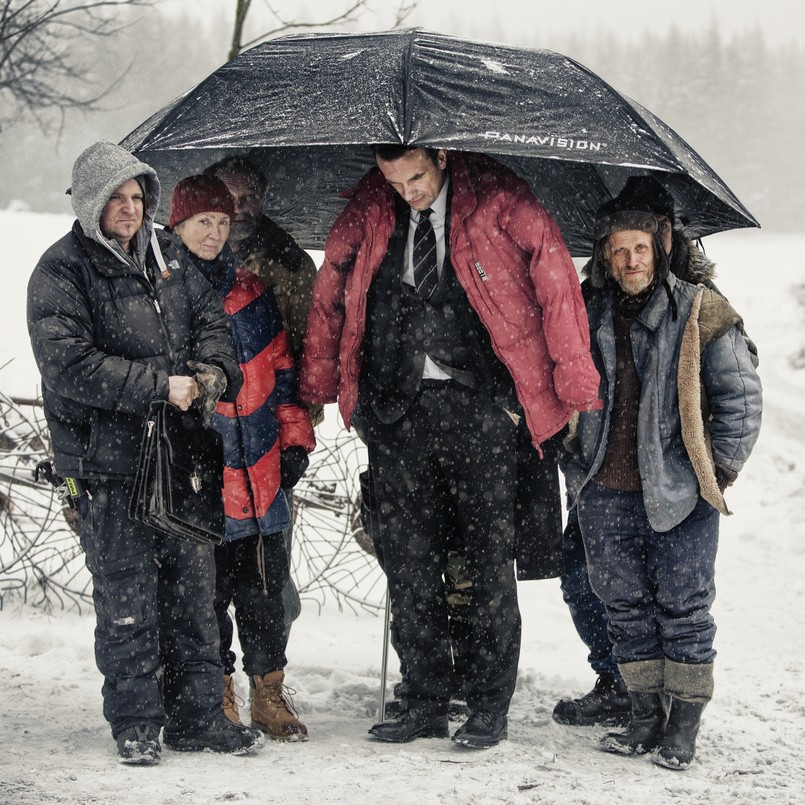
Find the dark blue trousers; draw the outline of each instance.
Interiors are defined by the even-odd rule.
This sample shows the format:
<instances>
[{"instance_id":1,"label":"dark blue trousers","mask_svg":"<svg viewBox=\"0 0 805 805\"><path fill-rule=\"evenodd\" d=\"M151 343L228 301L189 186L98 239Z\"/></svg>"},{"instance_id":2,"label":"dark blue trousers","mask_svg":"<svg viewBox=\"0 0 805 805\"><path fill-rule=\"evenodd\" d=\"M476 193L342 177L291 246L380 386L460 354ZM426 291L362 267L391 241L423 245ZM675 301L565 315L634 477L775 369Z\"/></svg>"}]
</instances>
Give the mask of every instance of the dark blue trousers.
<instances>
[{"instance_id":1,"label":"dark blue trousers","mask_svg":"<svg viewBox=\"0 0 805 805\"><path fill-rule=\"evenodd\" d=\"M681 663L696 664L712 662L715 655L713 644L716 628L710 609L715 598L715 560L717 551L719 519L718 512L702 498L688 517L670 531L661 533L653 530L648 521L641 492L625 492L607 488L593 482L586 486L579 497L578 515L587 555L591 587L606 605L615 655L618 663L665 658Z\"/></svg>"},{"instance_id":2,"label":"dark blue trousers","mask_svg":"<svg viewBox=\"0 0 805 805\"><path fill-rule=\"evenodd\" d=\"M93 597L96 614L95 645L96 663L103 676L103 711L114 736L131 725L148 724L158 728L169 719L173 729L201 728L220 708L223 694L223 676L220 664L218 630L213 607L215 571L212 545L173 538L130 520L127 513L131 489L130 480L87 481L90 496L81 498L82 531L81 542L93 580Z\"/></svg>"}]
</instances>

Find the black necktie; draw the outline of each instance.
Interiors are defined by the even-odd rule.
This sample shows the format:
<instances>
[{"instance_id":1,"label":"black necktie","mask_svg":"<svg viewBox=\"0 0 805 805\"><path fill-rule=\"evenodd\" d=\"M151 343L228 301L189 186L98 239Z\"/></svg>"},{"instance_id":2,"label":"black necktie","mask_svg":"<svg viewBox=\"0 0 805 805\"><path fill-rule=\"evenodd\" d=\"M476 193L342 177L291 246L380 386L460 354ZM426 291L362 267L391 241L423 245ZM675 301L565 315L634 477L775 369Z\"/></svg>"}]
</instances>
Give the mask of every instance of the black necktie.
<instances>
[{"instance_id":1,"label":"black necktie","mask_svg":"<svg viewBox=\"0 0 805 805\"><path fill-rule=\"evenodd\" d=\"M413 268L415 289L420 298L427 299L433 295L438 283L437 259L435 234L429 218L433 211L429 208L419 213L419 221L415 230L413 250Z\"/></svg>"}]
</instances>

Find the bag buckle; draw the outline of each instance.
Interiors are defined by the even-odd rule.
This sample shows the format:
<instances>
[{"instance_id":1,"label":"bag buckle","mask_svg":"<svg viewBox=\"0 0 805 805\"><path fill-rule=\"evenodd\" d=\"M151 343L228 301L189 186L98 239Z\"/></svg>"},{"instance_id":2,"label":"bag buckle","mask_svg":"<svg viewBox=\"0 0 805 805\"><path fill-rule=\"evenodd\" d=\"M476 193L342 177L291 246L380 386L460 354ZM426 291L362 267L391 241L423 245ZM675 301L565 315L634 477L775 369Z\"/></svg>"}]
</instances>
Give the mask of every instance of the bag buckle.
<instances>
[{"instance_id":1,"label":"bag buckle","mask_svg":"<svg viewBox=\"0 0 805 805\"><path fill-rule=\"evenodd\" d=\"M190 475L190 482L192 490L197 494L201 491L202 487L202 479L200 475L196 470Z\"/></svg>"},{"instance_id":2,"label":"bag buckle","mask_svg":"<svg viewBox=\"0 0 805 805\"><path fill-rule=\"evenodd\" d=\"M38 463L35 469L34 476L36 483L42 477L54 487L57 499L63 504L69 505L70 509L76 509L76 500L86 493L78 479L70 477L63 478L56 473L52 460L48 459Z\"/></svg>"}]
</instances>

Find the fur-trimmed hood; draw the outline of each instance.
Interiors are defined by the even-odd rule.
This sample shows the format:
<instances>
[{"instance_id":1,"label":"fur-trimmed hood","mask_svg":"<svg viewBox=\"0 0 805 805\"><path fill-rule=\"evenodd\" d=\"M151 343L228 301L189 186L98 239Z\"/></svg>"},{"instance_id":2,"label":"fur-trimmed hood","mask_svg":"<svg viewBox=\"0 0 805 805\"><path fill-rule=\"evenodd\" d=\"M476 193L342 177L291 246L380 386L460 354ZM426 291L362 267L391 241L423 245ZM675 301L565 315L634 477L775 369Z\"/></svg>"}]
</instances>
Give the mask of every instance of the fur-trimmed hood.
<instances>
[{"instance_id":1,"label":"fur-trimmed hood","mask_svg":"<svg viewBox=\"0 0 805 805\"><path fill-rule=\"evenodd\" d=\"M701 284L714 279L715 275L715 263L706 256L701 248L679 230L675 230L673 234L672 250L670 257L670 269L678 278L695 285Z\"/></svg>"}]
</instances>

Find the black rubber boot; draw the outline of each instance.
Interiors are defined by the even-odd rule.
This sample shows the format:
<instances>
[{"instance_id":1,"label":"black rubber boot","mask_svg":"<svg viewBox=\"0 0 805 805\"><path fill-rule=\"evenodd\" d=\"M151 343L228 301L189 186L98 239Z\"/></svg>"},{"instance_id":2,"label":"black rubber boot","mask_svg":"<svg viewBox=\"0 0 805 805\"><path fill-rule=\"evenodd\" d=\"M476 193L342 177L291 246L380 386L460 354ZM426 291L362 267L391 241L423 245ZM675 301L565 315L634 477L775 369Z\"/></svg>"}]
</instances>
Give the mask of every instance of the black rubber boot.
<instances>
[{"instance_id":1,"label":"black rubber boot","mask_svg":"<svg viewBox=\"0 0 805 805\"><path fill-rule=\"evenodd\" d=\"M654 763L667 768L677 770L686 770L690 766L695 754L695 744L701 720L702 713L707 703L694 702L673 698L671 702L670 714L664 736L652 758Z\"/></svg>"},{"instance_id":2,"label":"black rubber boot","mask_svg":"<svg viewBox=\"0 0 805 805\"><path fill-rule=\"evenodd\" d=\"M666 696L660 693L650 693L630 692L631 706L631 714L629 724L625 731L607 733L600 741L600 746L604 751L626 755L641 755L651 751L658 746L663 736L668 715Z\"/></svg>"}]
</instances>

